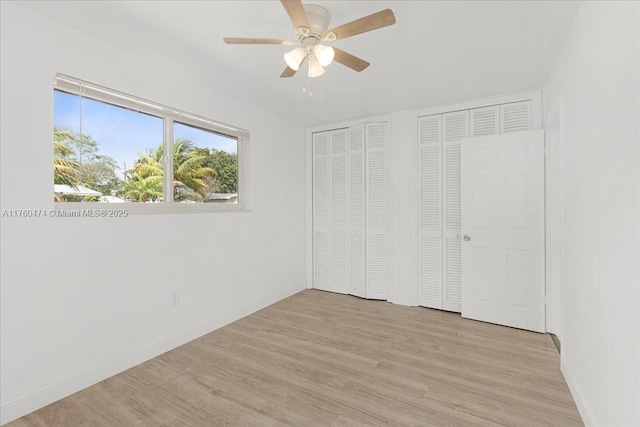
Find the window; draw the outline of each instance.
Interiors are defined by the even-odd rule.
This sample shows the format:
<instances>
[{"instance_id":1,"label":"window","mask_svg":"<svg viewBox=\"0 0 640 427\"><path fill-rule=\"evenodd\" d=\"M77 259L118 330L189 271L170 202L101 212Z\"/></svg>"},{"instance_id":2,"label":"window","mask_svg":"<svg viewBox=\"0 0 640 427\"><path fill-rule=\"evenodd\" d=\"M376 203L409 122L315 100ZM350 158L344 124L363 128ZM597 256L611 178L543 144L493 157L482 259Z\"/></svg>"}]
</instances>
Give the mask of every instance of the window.
<instances>
[{"instance_id":1,"label":"window","mask_svg":"<svg viewBox=\"0 0 640 427\"><path fill-rule=\"evenodd\" d=\"M237 153L237 139L232 137L184 123L174 122L173 126L174 144L174 162L173 166L174 186L174 201L201 201L213 203L237 203L238 164ZM192 168L189 162L193 163L197 168Z\"/></svg>"},{"instance_id":2,"label":"window","mask_svg":"<svg viewBox=\"0 0 640 427\"><path fill-rule=\"evenodd\" d=\"M143 211L161 211L239 209L243 207L244 198L242 172L243 162L242 155L248 142L248 132L201 117L65 76L57 75L54 91L54 200L59 203L74 203L125 203L118 206Z\"/></svg>"}]
</instances>

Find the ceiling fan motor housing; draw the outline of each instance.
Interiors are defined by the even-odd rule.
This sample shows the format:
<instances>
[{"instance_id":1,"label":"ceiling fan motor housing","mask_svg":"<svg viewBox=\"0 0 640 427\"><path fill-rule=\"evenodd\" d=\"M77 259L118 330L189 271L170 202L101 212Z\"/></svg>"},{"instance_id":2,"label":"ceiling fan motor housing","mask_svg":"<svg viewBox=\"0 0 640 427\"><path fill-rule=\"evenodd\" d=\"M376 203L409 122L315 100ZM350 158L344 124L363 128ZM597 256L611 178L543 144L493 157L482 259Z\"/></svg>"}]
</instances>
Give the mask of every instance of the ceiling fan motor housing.
<instances>
[{"instance_id":1,"label":"ceiling fan motor housing","mask_svg":"<svg viewBox=\"0 0 640 427\"><path fill-rule=\"evenodd\" d=\"M331 16L329 11L323 7L318 5L310 4L306 4L304 8L311 26L308 36L311 36L320 39L329 27L330 21Z\"/></svg>"}]
</instances>

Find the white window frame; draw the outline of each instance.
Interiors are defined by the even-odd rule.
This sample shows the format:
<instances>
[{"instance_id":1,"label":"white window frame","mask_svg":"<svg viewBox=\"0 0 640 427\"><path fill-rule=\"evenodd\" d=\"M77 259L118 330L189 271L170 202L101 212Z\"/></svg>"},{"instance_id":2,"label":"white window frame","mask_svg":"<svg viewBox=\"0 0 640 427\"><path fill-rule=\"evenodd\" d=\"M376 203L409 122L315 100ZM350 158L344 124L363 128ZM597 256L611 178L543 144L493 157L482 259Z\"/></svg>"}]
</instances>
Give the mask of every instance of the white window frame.
<instances>
[{"instance_id":1,"label":"white window frame","mask_svg":"<svg viewBox=\"0 0 640 427\"><path fill-rule=\"evenodd\" d=\"M61 210L94 209L122 209L130 213L195 213L247 211L247 167L250 135L249 131L230 125L134 96L61 74L56 74L53 89L84 97L159 117L163 120L164 172L164 201L153 203L130 202L122 203L74 202L54 202L54 208ZM238 196L237 203L181 203L173 201L173 132L174 122L176 122L237 139L238 178L237 191Z\"/></svg>"}]
</instances>

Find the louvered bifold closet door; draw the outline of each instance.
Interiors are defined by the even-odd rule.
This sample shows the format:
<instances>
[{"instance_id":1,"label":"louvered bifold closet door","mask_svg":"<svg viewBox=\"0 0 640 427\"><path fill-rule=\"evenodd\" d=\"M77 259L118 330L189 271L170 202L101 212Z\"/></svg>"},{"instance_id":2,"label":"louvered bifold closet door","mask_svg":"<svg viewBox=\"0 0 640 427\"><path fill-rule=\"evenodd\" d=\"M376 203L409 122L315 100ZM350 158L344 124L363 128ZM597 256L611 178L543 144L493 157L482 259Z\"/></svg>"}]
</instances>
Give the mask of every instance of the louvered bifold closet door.
<instances>
[{"instance_id":1,"label":"louvered bifold closet door","mask_svg":"<svg viewBox=\"0 0 640 427\"><path fill-rule=\"evenodd\" d=\"M330 275L330 211L329 146L330 132L321 132L313 134L312 140L313 162L313 288L330 291L329 283Z\"/></svg>"},{"instance_id":2,"label":"louvered bifold closet door","mask_svg":"<svg viewBox=\"0 0 640 427\"><path fill-rule=\"evenodd\" d=\"M494 135L500 133L500 107L497 105L493 106L480 108L470 110L470 135L471 137L487 135Z\"/></svg>"},{"instance_id":3,"label":"louvered bifold closet door","mask_svg":"<svg viewBox=\"0 0 640 427\"><path fill-rule=\"evenodd\" d=\"M368 123L366 127L366 243L366 299L387 299L388 264L387 259L387 196L386 123Z\"/></svg>"},{"instance_id":4,"label":"louvered bifold closet door","mask_svg":"<svg viewBox=\"0 0 640 427\"><path fill-rule=\"evenodd\" d=\"M531 101L525 101L521 102L518 102L500 105L500 133L506 133L518 131L523 131L532 129L531 122L532 117L531 110Z\"/></svg>"},{"instance_id":5,"label":"louvered bifold closet door","mask_svg":"<svg viewBox=\"0 0 640 427\"><path fill-rule=\"evenodd\" d=\"M361 125L349 128L348 148L349 192L348 199L348 245L349 257L348 280L348 293L362 298L366 298L365 283L366 278L365 245L366 238L365 219L365 125Z\"/></svg>"},{"instance_id":6,"label":"louvered bifold closet door","mask_svg":"<svg viewBox=\"0 0 640 427\"><path fill-rule=\"evenodd\" d=\"M434 308L442 309L443 300L442 283L442 115L437 115L422 117L418 118L419 160L419 260L419 305Z\"/></svg>"},{"instance_id":7,"label":"louvered bifold closet door","mask_svg":"<svg viewBox=\"0 0 640 427\"><path fill-rule=\"evenodd\" d=\"M452 112L443 115L443 206L443 303L442 308L446 310L460 312L461 308L461 224L461 146L460 139L469 136L469 111Z\"/></svg>"},{"instance_id":8,"label":"louvered bifold closet door","mask_svg":"<svg viewBox=\"0 0 640 427\"><path fill-rule=\"evenodd\" d=\"M331 251L330 262L331 266L330 273L329 290L339 293L348 293L348 261L347 228L347 199L348 195L347 180L347 128L331 131L330 138L330 219Z\"/></svg>"}]
</instances>

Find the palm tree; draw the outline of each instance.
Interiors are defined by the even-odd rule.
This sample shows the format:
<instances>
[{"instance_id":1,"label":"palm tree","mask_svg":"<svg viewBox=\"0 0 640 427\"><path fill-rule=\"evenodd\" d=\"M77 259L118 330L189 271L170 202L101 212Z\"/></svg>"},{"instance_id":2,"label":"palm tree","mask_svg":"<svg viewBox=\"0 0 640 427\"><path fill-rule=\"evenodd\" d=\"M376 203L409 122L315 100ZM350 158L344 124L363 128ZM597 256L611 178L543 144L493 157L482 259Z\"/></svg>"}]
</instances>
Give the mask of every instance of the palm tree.
<instances>
[{"instance_id":1,"label":"palm tree","mask_svg":"<svg viewBox=\"0 0 640 427\"><path fill-rule=\"evenodd\" d=\"M54 139L53 143L54 157L53 165L54 167L54 184L66 184L76 188L80 183L81 176L79 163L74 160L75 154L74 150L70 147L69 142L73 137L70 132L57 129L54 129Z\"/></svg>"},{"instance_id":2,"label":"palm tree","mask_svg":"<svg viewBox=\"0 0 640 427\"><path fill-rule=\"evenodd\" d=\"M196 149L191 141L184 139L178 139L174 141L173 163L174 183L174 194L178 199L181 194L180 189L186 187L194 191L200 199L204 199L207 195L208 185L207 178L216 177L216 171L209 167L203 166L209 156Z\"/></svg>"},{"instance_id":3,"label":"palm tree","mask_svg":"<svg viewBox=\"0 0 640 427\"><path fill-rule=\"evenodd\" d=\"M162 175L155 175L153 176L148 176L144 178L140 177L134 177L128 180L123 184L119 193L126 198L133 201L142 202L155 201L163 196L163 179Z\"/></svg>"},{"instance_id":4,"label":"palm tree","mask_svg":"<svg viewBox=\"0 0 640 427\"><path fill-rule=\"evenodd\" d=\"M53 162L54 180L54 184L64 184L69 185L75 188L80 184L81 180L80 164L75 159L75 151L70 147L69 142L73 140L73 135L69 132L54 128L54 138L53 145L54 157ZM64 202L63 197L54 191L54 201L59 202Z\"/></svg>"},{"instance_id":5,"label":"palm tree","mask_svg":"<svg viewBox=\"0 0 640 427\"><path fill-rule=\"evenodd\" d=\"M186 139L175 139L173 146L173 177L174 199L178 201L183 200L203 200L207 195L209 187L210 178L216 176L216 171L212 168L204 166L208 156L197 149L191 141ZM146 180L152 177L163 177L163 166L164 148L161 144L154 152L140 156L130 171L133 180Z\"/></svg>"}]
</instances>

